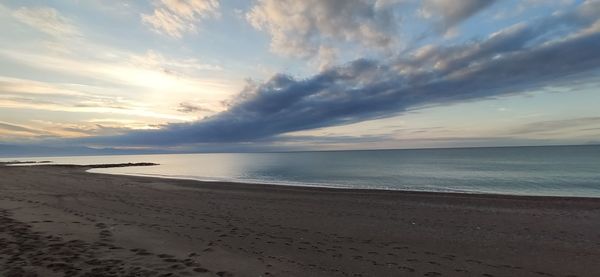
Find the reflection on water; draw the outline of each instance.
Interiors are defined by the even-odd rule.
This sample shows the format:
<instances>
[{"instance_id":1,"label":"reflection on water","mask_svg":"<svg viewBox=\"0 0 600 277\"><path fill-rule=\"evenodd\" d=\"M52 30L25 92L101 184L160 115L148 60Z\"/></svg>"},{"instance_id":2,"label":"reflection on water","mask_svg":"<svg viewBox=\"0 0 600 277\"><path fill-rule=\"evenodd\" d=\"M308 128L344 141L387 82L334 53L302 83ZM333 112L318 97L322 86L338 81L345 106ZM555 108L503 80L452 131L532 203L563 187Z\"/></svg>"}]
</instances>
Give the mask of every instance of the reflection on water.
<instances>
[{"instance_id":1,"label":"reflection on water","mask_svg":"<svg viewBox=\"0 0 600 277\"><path fill-rule=\"evenodd\" d=\"M141 162L153 162L161 165L148 167L130 167L90 170L93 172L127 174L210 180L352 188L364 188L431 191L501 193L509 194L532 195L591 196L600 198L600 146L563 146L559 147L526 147L447 149L401 150L310 152L278 153L230 153L206 154L136 155L35 158L37 160L50 160L56 163L87 164ZM29 160L34 158L22 158L20 160Z\"/></svg>"}]
</instances>

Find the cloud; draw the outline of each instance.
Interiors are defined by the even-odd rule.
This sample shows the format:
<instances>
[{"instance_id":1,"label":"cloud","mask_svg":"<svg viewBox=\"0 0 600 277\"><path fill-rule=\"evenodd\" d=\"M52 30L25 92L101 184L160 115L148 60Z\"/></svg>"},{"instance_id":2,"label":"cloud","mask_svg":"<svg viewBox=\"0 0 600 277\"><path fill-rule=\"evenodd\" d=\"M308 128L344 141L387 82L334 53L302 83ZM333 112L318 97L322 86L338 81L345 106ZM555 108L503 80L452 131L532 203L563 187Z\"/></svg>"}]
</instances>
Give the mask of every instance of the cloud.
<instances>
[{"instance_id":1,"label":"cloud","mask_svg":"<svg viewBox=\"0 0 600 277\"><path fill-rule=\"evenodd\" d=\"M73 133L77 135L114 135L126 133L132 131L132 128L128 127L116 126L107 126L99 124L92 125L94 126L78 125L66 126L62 127L60 131L65 132Z\"/></svg>"},{"instance_id":2,"label":"cloud","mask_svg":"<svg viewBox=\"0 0 600 277\"><path fill-rule=\"evenodd\" d=\"M19 108L39 108L46 109L50 107L54 107L58 110L64 111L74 107L81 106L95 102L105 107L112 107L106 100L116 101L112 96L109 100L106 96L102 102L103 97L96 95L85 94L80 91L72 84L67 84L47 83L25 79L4 77L0 75L0 107Z\"/></svg>"},{"instance_id":3,"label":"cloud","mask_svg":"<svg viewBox=\"0 0 600 277\"><path fill-rule=\"evenodd\" d=\"M549 135L564 135L566 130L575 131L600 131L600 117L583 117L581 118L576 118L556 120L551 120L528 123L513 129L508 133L511 135L542 135L547 137Z\"/></svg>"},{"instance_id":4,"label":"cloud","mask_svg":"<svg viewBox=\"0 0 600 277\"><path fill-rule=\"evenodd\" d=\"M11 133L24 133L32 135L36 135L45 134L47 133L40 130L33 129L28 127L14 124L6 122L1 122L0 120L0 134L5 132L7 131Z\"/></svg>"},{"instance_id":5,"label":"cloud","mask_svg":"<svg viewBox=\"0 0 600 277\"><path fill-rule=\"evenodd\" d=\"M433 19L436 23L441 31L445 32L465 20L487 7L493 4L497 0L462 0L458 1L452 0L424 0L423 5L420 11L423 17Z\"/></svg>"},{"instance_id":6,"label":"cloud","mask_svg":"<svg viewBox=\"0 0 600 277\"><path fill-rule=\"evenodd\" d=\"M78 36L79 32L69 19L59 14L55 9L47 7L21 7L12 13L13 17L20 22L28 25L40 31L56 37Z\"/></svg>"},{"instance_id":7,"label":"cloud","mask_svg":"<svg viewBox=\"0 0 600 277\"><path fill-rule=\"evenodd\" d=\"M96 135L116 135L126 133L133 130L132 128L115 126L106 126L99 124L72 124L52 122L37 120L29 120L28 123L30 126L21 125L0 121L0 138L9 139L22 142L24 136L28 139L55 139L61 137L76 137Z\"/></svg>"},{"instance_id":8,"label":"cloud","mask_svg":"<svg viewBox=\"0 0 600 277\"><path fill-rule=\"evenodd\" d=\"M27 109L68 112L106 113L130 116L141 116L153 118L156 120L192 120L188 117L184 117L167 113L162 113L154 109L149 109L145 107L138 102L108 94L106 88L75 84L51 83L42 82L25 79L11 78L0 76L0 108Z\"/></svg>"},{"instance_id":9,"label":"cloud","mask_svg":"<svg viewBox=\"0 0 600 277\"><path fill-rule=\"evenodd\" d=\"M163 153L167 152L163 150L139 149L126 149L104 148L92 148L73 146L53 146L34 144L29 143L24 145L21 140L18 144L17 142L9 144L0 143L0 157L39 157L62 156L68 156L89 155L89 156L98 155L135 154L155 154Z\"/></svg>"},{"instance_id":10,"label":"cloud","mask_svg":"<svg viewBox=\"0 0 600 277\"><path fill-rule=\"evenodd\" d=\"M162 0L154 2L155 7L152 14L142 14L142 22L148 25L156 32L176 38L180 38L187 33L192 33L196 31L196 25L204 19L218 17L219 0Z\"/></svg>"},{"instance_id":11,"label":"cloud","mask_svg":"<svg viewBox=\"0 0 600 277\"><path fill-rule=\"evenodd\" d=\"M383 49L394 46L397 42L399 25L401 21L396 12L400 5L395 1L332 0L328 1L314 0L299 1L289 0L259 0L246 15L248 21L255 29L267 32L271 38L271 50L276 53L288 56L304 58L312 58L323 54L327 60L335 56L332 48L335 44L347 42L377 49Z\"/></svg>"},{"instance_id":12,"label":"cloud","mask_svg":"<svg viewBox=\"0 0 600 277\"><path fill-rule=\"evenodd\" d=\"M199 57L186 57L184 53L164 54L149 47L143 52L111 46L84 34L68 36L68 34L80 34L66 14L48 7L6 7L0 3L0 12L4 29L16 31L3 36L0 52L1 67L4 71L0 76L0 109L19 117L38 119L48 112L67 114L62 121L70 121L73 117L84 117L93 114L110 114L114 116L141 119L155 123L191 121L197 119L198 115L178 113L173 109L181 102L190 99L214 110L222 110L222 98L237 92L242 85L240 81L230 79L232 75L223 76L221 67L206 63ZM35 31L27 26L35 26Z\"/></svg>"},{"instance_id":13,"label":"cloud","mask_svg":"<svg viewBox=\"0 0 600 277\"><path fill-rule=\"evenodd\" d=\"M153 69L159 69L163 71L174 72L204 71L221 71L223 70L222 66L202 63L197 59L193 58L181 59L170 57L166 57L160 53L149 49L144 55L132 55L131 59L134 64Z\"/></svg>"},{"instance_id":14,"label":"cloud","mask_svg":"<svg viewBox=\"0 0 600 277\"><path fill-rule=\"evenodd\" d=\"M574 10L557 14L526 24L519 24L496 33L485 39L454 46L432 48L427 55L414 55L410 58L382 62L371 60L360 59L343 66L332 68L306 79L297 79L281 73L260 84L249 84L229 105L228 110L196 122L181 124L170 124L158 130L138 131L121 136L88 138L79 142L106 145L168 145L201 143L248 142L292 132L387 117L411 110L427 107L515 94L551 86L589 82L600 69L600 33L578 33L599 21L600 13L590 13L590 9L599 8L600 2L587 2ZM565 34L579 34L571 37Z\"/></svg>"},{"instance_id":15,"label":"cloud","mask_svg":"<svg viewBox=\"0 0 600 277\"><path fill-rule=\"evenodd\" d=\"M46 52L36 53L15 49L0 49L0 56L24 65L40 69L50 70L54 73L61 73L91 79L105 83L142 88L149 90L157 90L196 91L203 87L207 90L220 91L226 90L230 85L223 79L198 78L193 75L199 75L199 70L219 70L212 67L198 63L195 59L185 60L169 59L156 54L148 54L156 52L150 51L144 55L139 55L114 49L101 49L95 49L107 54L88 58L89 50L82 50L67 56L50 54ZM84 43L77 46L85 47L90 44Z\"/></svg>"},{"instance_id":16,"label":"cloud","mask_svg":"<svg viewBox=\"0 0 600 277\"><path fill-rule=\"evenodd\" d=\"M209 109L196 105L187 102L183 102L181 103L180 103L178 108L177 111L185 113L208 112L214 112L213 110Z\"/></svg>"},{"instance_id":17,"label":"cloud","mask_svg":"<svg viewBox=\"0 0 600 277\"><path fill-rule=\"evenodd\" d=\"M68 76L75 84L58 84L54 82L35 82L30 80L10 78L0 76L0 106L16 106L21 102L29 107L34 103L30 100L47 102L44 108L60 109L65 106L72 107L94 107L98 112L102 107L104 111L122 113L126 110L114 111L109 109L119 107L126 107L132 115L136 114L173 120L194 120L195 118L172 113L172 107L183 100L197 98L211 108L219 110L223 95L229 95L238 90L241 85L232 80L224 79L219 76L212 78L210 72L219 72L220 68L201 63L196 59L184 59L164 56L155 51L148 51L141 55L96 44L79 41L69 45L69 55L57 54L42 47L43 51L33 51L25 49L0 48L0 58L51 76ZM67 93L73 95L70 99Z\"/></svg>"},{"instance_id":18,"label":"cloud","mask_svg":"<svg viewBox=\"0 0 600 277\"><path fill-rule=\"evenodd\" d=\"M446 147L450 148L465 147L486 147L539 145L564 144L577 144L583 142L580 140L566 141L562 140L523 138L502 136L450 136L407 138L382 135L366 135L362 136L291 136L277 137L276 145L286 147L283 149L292 150L303 150L307 149L316 150L343 150L356 149L360 150L369 149L404 149L435 148Z\"/></svg>"}]
</instances>

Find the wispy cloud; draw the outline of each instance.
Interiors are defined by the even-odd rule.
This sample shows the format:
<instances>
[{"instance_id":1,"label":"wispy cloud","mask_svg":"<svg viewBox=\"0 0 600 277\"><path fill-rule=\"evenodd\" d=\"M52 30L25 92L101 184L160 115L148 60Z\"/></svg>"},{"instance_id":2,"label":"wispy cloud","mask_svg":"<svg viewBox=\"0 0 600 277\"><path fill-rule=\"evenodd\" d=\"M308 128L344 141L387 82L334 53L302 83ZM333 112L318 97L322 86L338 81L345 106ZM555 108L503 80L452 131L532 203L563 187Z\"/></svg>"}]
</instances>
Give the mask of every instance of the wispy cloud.
<instances>
[{"instance_id":1,"label":"wispy cloud","mask_svg":"<svg viewBox=\"0 0 600 277\"><path fill-rule=\"evenodd\" d=\"M582 118L575 118L554 120L550 120L528 123L513 129L508 133L511 135L517 135L540 136L548 137L550 135L556 135L563 136L570 133L569 130L573 132L580 131L596 131L600 130L600 117L584 117Z\"/></svg>"},{"instance_id":2,"label":"wispy cloud","mask_svg":"<svg viewBox=\"0 0 600 277\"><path fill-rule=\"evenodd\" d=\"M111 112L157 117L174 121L189 121L197 118L179 113L173 106L182 101L194 99L213 110L222 110L220 102L223 96L235 92L239 86L238 81L216 77L206 77L212 73L223 71L221 66L203 63L198 58L179 58L168 56L152 49L141 54L93 42L84 37L70 38L66 37L59 42L64 51L56 51L45 44L46 40L41 39L36 48L14 46L10 45L0 49L0 59L41 72L50 76L60 76L60 79L70 79L74 83L44 82L20 78L0 77L0 105L6 107L29 107L56 110L64 109L68 111Z\"/></svg>"},{"instance_id":3,"label":"wispy cloud","mask_svg":"<svg viewBox=\"0 0 600 277\"><path fill-rule=\"evenodd\" d=\"M129 127L117 126L108 126L100 124L90 124L82 123L74 124L44 121L36 120L32 120L28 126L6 122L0 122L0 136L8 140L12 140L19 141L19 137L26 137L30 139L55 139L59 138L106 135L114 135L123 134L132 131L133 129Z\"/></svg>"},{"instance_id":4,"label":"wispy cloud","mask_svg":"<svg viewBox=\"0 0 600 277\"><path fill-rule=\"evenodd\" d=\"M0 120L0 133L4 133L8 132L13 133L24 133L32 135L36 135L45 134L47 133L40 130L33 129L28 127L14 124L6 122L1 122Z\"/></svg>"},{"instance_id":5,"label":"wispy cloud","mask_svg":"<svg viewBox=\"0 0 600 277\"><path fill-rule=\"evenodd\" d=\"M103 58L98 57L87 59L71 56L49 55L42 53L32 53L28 51L12 50L0 50L0 54L4 57L32 67L45 69L57 72L94 79L114 84L132 86L150 89L195 90L208 86L215 90L227 88L227 83L216 80L194 78L174 69L181 67L202 66L198 64L160 64L151 57L141 56L117 51L113 51L109 57Z\"/></svg>"},{"instance_id":6,"label":"wispy cloud","mask_svg":"<svg viewBox=\"0 0 600 277\"><path fill-rule=\"evenodd\" d=\"M108 113L115 114L143 116L158 119L164 119L182 121L194 119L190 117L158 112L148 109L139 103L120 97L103 94L105 88L74 84L54 83L48 83L31 80L15 78L0 77L0 107L6 108L25 109L33 109L68 112Z\"/></svg>"},{"instance_id":7,"label":"wispy cloud","mask_svg":"<svg viewBox=\"0 0 600 277\"><path fill-rule=\"evenodd\" d=\"M194 33L197 29L197 24L202 20L219 16L219 0L155 0L155 7L152 14L143 14L141 18L143 22L149 26L156 32L176 38L180 38L187 33Z\"/></svg>"},{"instance_id":8,"label":"wispy cloud","mask_svg":"<svg viewBox=\"0 0 600 277\"><path fill-rule=\"evenodd\" d=\"M12 14L17 20L34 28L40 31L56 37L75 36L81 35L78 30L69 19L59 14L55 9L47 7L21 7L13 12Z\"/></svg>"},{"instance_id":9,"label":"wispy cloud","mask_svg":"<svg viewBox=\"0 0 600 277\"><path fill-rule=\"evenodd\" d=\"M153 68L170 72L188 72L192 70L195 71L223 71L222 66L204 63L195 58L179 59L171 57L166 57L157 51L149 50L143 55L131 55L130 59L134 64L149 68Z\"/></svg>"}]
</instances>

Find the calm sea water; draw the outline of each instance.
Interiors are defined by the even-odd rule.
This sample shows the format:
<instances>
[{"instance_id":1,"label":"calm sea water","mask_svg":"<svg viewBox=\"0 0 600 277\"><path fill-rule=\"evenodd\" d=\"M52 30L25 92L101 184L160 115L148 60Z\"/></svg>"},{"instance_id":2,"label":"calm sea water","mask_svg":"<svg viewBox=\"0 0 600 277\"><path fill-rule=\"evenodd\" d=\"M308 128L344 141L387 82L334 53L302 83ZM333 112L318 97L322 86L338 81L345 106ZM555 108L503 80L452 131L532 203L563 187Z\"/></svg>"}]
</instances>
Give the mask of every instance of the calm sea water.
<instances>
[{"instance_id":1,"label":"calm sea water","mask_svg":"<svg viewBox=\"0 0 600 277\"><path fill-rule=\"evenodd\" d=\"M492 148L398 150L316 152L270 153L173 154L169 155L138 155L20 158L20 160L50 160L56 163L89 164L137 162L156 162L160 166L94 169L90 172L226 181L346 188L475 193L498 193L502 194L600 197L600 146L554 146L550 147L514 147Z\"/></svg>"}]
</instances>

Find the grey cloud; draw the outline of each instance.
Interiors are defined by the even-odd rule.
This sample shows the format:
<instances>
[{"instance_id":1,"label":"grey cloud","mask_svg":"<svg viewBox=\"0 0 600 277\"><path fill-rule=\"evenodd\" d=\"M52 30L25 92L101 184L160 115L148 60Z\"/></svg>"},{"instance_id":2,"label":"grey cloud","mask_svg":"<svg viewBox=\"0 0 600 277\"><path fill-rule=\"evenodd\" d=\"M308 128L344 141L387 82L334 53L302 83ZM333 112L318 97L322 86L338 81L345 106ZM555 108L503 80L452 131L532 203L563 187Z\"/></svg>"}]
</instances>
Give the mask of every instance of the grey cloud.
<instances>
[{"instance_id":1,"label":"grey cloud","mask_svg":"<svg viewBox=\"0 0 600 277\"><path fill-rule=\"evenodd\" d=\"M296 57L309 58L320 56L326 60L335 57L337 49L332 48L332 41L339 43L350 42L353 47L359 45L380 49L394 45L397 38L401 20L397 11L403 6L393 1L335 0L307 0L303 1L285 0L259 0L246 15L248 22L257 29L267 32L271 37L271 49L277 53Z\"/></svg>"},{"instance_id":2,"label":"grey cloud","mask_svg":"<svg viewBox=\"0 0 600 277\"><path fill-rule=\"evenodd\" d=\"M198 105L196 105L186 102L181 102L183 103L179 103L179 108L178 106L177 111L185 113L205 112L212 112L212 110L210 109L205 108Z\"/></svg>"},{"instance_id":3,"label":"grey cloud","mask_svg":"<svg viewBox=\"0 0 600 277\"><path fill-rule=\"evenodd\" d=\"M382 62L361 59L340 67L330 69L306 79L296 79L287 75L280 74L261 84L249 85L231 105L228 110L197 122L182 124L170 124L159 130L137 131L121 136L89 138L81 141L89 144L162 145L220 142L247 142L271 137L290 132L362 121L369 119L381 118L420 108L508 95L588 78L600 69L600 32L580 32L596 23L600 15L581 12L599 6L598 2L589 2L578 9L539 20L530 24L508 29L485 40L467 43L461 46L434 49L425 58L417 56L413 58ZM564 38L563 33L552 31L559 28L566 34L579 34Z\"/></svg>"}]
</instances>

